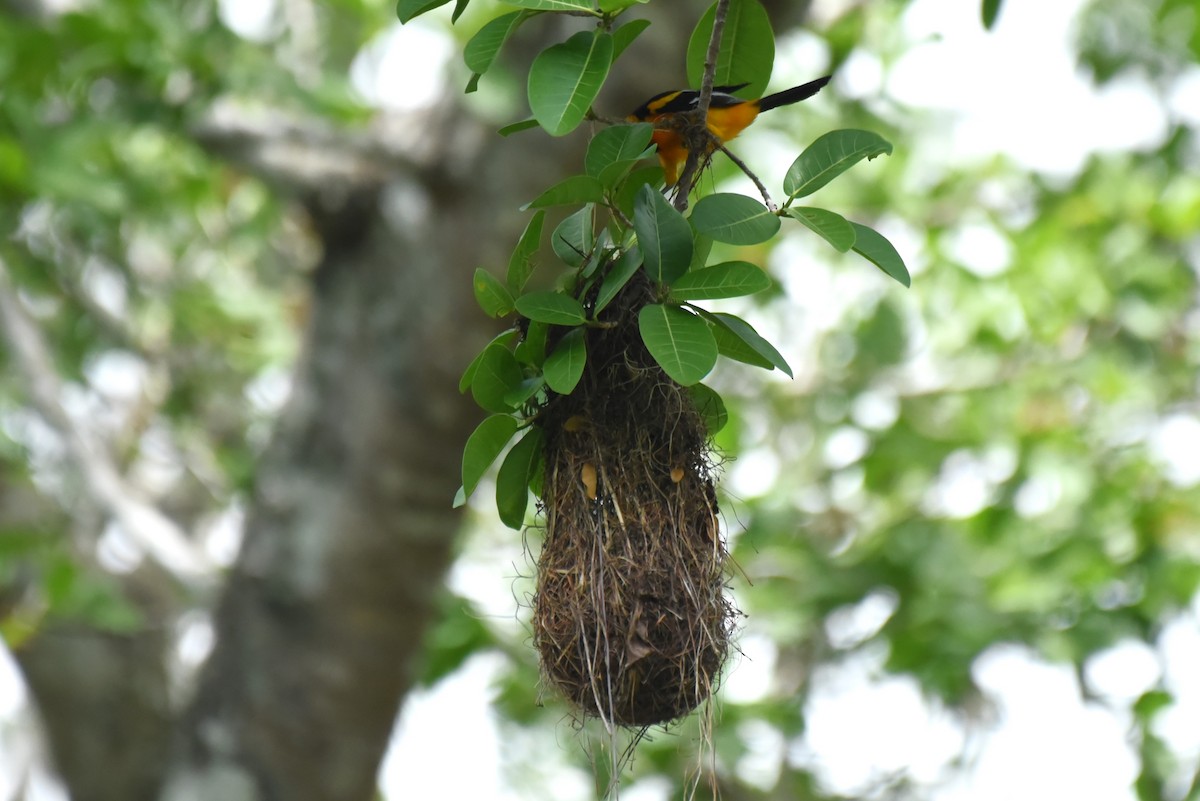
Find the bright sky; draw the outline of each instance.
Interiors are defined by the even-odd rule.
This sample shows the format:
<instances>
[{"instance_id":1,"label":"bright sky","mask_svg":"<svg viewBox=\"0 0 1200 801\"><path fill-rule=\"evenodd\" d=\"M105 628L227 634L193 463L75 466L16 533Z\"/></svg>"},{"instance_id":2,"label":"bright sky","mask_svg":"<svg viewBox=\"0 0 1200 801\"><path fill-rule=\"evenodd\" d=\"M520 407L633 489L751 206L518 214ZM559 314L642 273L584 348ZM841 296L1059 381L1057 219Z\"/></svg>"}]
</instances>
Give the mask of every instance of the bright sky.
<instances>
[{"instance_id":1,"label":"bright sky","mask_svg":"<svg viewBox=\"0 0 1200 801\"><path fill-rule=\"evenodd\" d=\"M894 610L894 599L878 594L832 617L827 634L848 649L844 663L822 667L814 677L805 737L790 742L765 723L740 732L756 749L753 757L734 767L748 783L770 786L786 765L812 768L829 791L854 796L879 778L903 770L934 787L935 801L1063 801L1133 801L1134 760L1128 743L1130 702L1162 678L1178 702L1162 718L1159 732L1179 755L1200 760L1200 601L1166 626L1154 648L1129 640L1088 662L1087 675L1102 697L1085 703L1072 670L1046 662L1020 645L998 645L978 659L973 673L994 704L991 714L972 726L924 698L912 679L883 675L879 651L852 648L872 635ZM831 89L850 98L886 95L907 107L945 113L950 120L941 139L931 135L913 144L933 158L953 165L1003 152L1029 168L1057 176L1077 170L1089 152L1153 147L1165 134L1167 120L1147 90L1134 82L1120 82L1097 93L1074 69L1069 44L1069 26L1082 0L1031 3L1007 0L995 31L981 30L977 0L916 0L905 14L902 32L915 46L885 73L872 55L860 52L841 70ZM530 785L513 788L505 774L505 748L537 754L541 797L565 801L592 797L591 778L568 766L569 750L579 748L569 727L503 743L489 701L502 658L482 653L437 687L409 696L379 778L388 798L529 799ZM437 102L446 90L444 66L458 56L436 23L419 22L389 28L358 57L351 76L365 99L382 107L410 110ZM450 576L453 587L499 625L515 625L512 581L494 568L523 560L511 532L483 522ZM989 475L1003 469L1003 456L964 454L927 500L929 511L955 516L973 513L987 501ZM1151 447L1180 486L1200 482L1200 420L1178 414L1151 437ZM7 652L0 648L0 752L18 760L38 746L27 739L27 700ZM767 685L775 655L771 640L751 627L742 634L740 659L722 690L730 701L753 701ZM278 0L222 0L222 20L247 39L267 39L277 27ZM826 65L823 44L801 33L780 40L778 81L804 80ZM966 227L962 252L975 254L968 267L986 276L1007 269L1006 244L985 227ZM755 487L778 471L779 460L767 450L742 454L729 481ZM894 398L864 398L854 418L866 427L895 413ZM830 442L826 459L855 461L861 432L852 428ZM812 285L821 276L807 275L805 293L853 304L858 287ZM645 782L622 791L626 801L659 801L669 796L666 784ZM1177 109L1200 100L1200 75L1176 92ZM61 789L39 775L37 801L62 798ZM0 761L0 799L8 796L17 779ZM1026 502L1034 511L1047 500L1033 490ZM965 769L950 764L964 749L969 758ZM487 522L495 514L480 508L476 516Z\"/></svg>"}]
</instances>

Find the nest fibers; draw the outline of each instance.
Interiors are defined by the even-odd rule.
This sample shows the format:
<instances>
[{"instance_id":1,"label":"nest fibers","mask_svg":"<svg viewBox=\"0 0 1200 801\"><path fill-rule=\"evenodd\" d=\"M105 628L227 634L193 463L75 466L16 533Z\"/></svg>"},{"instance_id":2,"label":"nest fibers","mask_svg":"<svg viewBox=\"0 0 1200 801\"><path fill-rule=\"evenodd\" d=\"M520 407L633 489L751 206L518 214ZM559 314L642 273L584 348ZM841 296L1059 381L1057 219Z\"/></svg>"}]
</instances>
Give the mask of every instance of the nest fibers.
<instances>
[{"instance_id":1,"label":"nest fibers","mask_svg":"<svg viewBox=\"0 0 1200 801\"><path fill-rule=\"evenodd\" d=\"M670 722L689 713L713 693L729 647L735 612L725 593L727 553L718 528L717 507L705 425L688 391L668 378L643 346L637 326L637 310L654 299L650 284L639 273L603 315L613 327L588 329L588 366L572 394L552 398L539 417L545 433L544 503L546 536L538 564L533 631L544 675L584 716L598 716L609 724L638 727Z\"/></svg>"}]
</instances>

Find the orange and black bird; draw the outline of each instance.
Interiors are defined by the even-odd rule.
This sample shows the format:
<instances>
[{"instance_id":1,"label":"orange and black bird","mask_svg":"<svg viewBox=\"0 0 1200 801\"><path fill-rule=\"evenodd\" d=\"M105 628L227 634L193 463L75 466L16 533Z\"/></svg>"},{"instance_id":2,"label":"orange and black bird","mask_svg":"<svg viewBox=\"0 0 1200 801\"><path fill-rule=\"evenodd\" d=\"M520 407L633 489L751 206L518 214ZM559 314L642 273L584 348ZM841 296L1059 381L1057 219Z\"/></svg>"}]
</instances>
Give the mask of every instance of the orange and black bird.
<instances>
[{"instance_id":1,"label":"orange and black bird","mask_svg":"<svg viewBox=\"0 0 1200 801\"><path fill-rule=\"evenodd\" d=\"M699 102L700 92L695 90L675 90L661 93L649 99L626 117L631 122L649 122L655 125L653 137L668 187L675 184L688 156L683 115L696 109ZM756 100L741 99L733 94L749 84L714 87L707 116L707 128L720 143L730 141L754 121L760 113L804 100L815 94L831 80L830 75Z\"/></svg>"}]
</instances>

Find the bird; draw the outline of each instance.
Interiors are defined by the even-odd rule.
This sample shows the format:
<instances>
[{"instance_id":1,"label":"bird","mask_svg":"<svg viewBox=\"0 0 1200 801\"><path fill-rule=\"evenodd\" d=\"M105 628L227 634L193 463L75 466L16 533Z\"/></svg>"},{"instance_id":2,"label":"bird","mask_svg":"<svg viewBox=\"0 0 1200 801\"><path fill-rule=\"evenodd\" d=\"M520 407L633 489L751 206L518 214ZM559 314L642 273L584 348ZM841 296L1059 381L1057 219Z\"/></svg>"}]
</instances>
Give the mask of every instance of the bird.
<instances>
[{"instance_id":1,"label":"bird","mask_svg":"<svg viewBox=\"0 0 1200 801\"><path fill-rule=\"evenodd\" d=\"M688 135L686 114L698 108L700 92L696 90L672 90L657 94L639 106L626 118L628 122L649 122L656 126L651 140L655 143L667 186L672 186L677 182L688 155L687 141L694 138ZM760 113L804 100L814 95L829 82L832 76L827 75L801 85L757 99L749 100L735 96L734 92L744 88L748 83L714 87L707 115L707 129L722 144L734 138L754 121ZM709 154L716 146L710 144Z\"/></svg>"}]
</instances>

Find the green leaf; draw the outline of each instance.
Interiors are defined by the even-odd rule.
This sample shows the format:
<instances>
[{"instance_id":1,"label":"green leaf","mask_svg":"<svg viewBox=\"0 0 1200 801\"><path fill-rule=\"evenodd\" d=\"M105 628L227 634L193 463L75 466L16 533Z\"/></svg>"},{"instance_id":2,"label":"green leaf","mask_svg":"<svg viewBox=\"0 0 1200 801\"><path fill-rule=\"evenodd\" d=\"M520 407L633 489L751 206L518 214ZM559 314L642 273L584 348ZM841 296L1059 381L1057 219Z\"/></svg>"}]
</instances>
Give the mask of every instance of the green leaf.
<instances>
[{"instance_id":1,"label":"green leaf","mask_svg":"<svg viewBox=\"0 0 1200 801\"><path fill-rule=\"evenodd\" d=\"M516 300L516 310L530 319L556 325L577 325L586 322L584 310L579 301L562 293L553 291L543 291L526 294Z\"/></svg>"},{"instance_id":2,"label":"green leaf","mask_svg":"<svg viewBox=\"0 0 1200 801\"><path fill-rule=\"evenodd\" d=\"M863 158L872 159L882 154L890 154L893 148L889 142L873 132L853 129L841 129L826 133L813 142L790 166L784 180L784 191L792 198L808 195L824 186Z\"/></svg>"},{"instance_id":3,"label":"green leaf","mask_svg":"<svg viewBox=\"0 0 1200 801\"><path fill-rule=\"evenodd\" d=\"M565 42L546 49L536 57L530 69L528 80L528 96L533 116L544 129L553 136L561 136L573 130L580 124L600 90L611 66L613 51L612 35L596 31L577 33Z\"/></svg>"},{"instance_id":4,"label":"green leaf","mask_svg":"<svg viewBox=\"0 0 1200 801\"><path fill-rule=\"evenodd\" d=\"M475 297L478 303L485 313L492 317L501 317L511 312L514 308L512 296L505 285L484 269L478 268L475 273L473 282Z\"/></svg>"},{"instance_id":5,"label":"green leaf","mask_svg":"<svg viewBox=\"0 0 1200 801\"><path fill-rule=\"evenodd\" d=\"M743 195L732 193L717 193L703 198L696 204L691 215L691 222L697 232L708 236L717 241L735 245L753 245L769 240L780 228L779 218L760 202Z\"/></svg>"},{"instance_id":6,"label":"green leaf","mask_svg":"<svg viewBox=\"0 0 1200 801\"><path fill-rule=\"evenodd\" d=\"M398 0L396 11L398 18L402 23L406 23L412 19L420 15L446 4L450 0Z\"/></svg>"},{"instance_id":7,"label":"green leaf","mask_svg":"<svg viewBox=\"0 0 1200 801\"><path fill-rule=\"evenodd\" d=\"M515 348L514 354L518 361L529 366L540 368L544 361L546 344L549 328L548 324L536 321L530 321L523 339Z\"/></svg>"},{"instance_id":8,"label":"green leaf","mask_svg":"<svg viewBox=\"0 0 1200 801\"><path fill-rule=\"evenodd\" d=\"M613 200L618 209L628 218L633 216L637 197L643 186L650 186L653 190L662 186L664 181L663 171L660 165L656 164L635 170L620 184Z\"/></svg>"},{"instance_id":9,"label":"green leaf","mask_svg":"<svg viewBox=\"0 0 1200 801\"><path fill-rule=\"evenodd\" d=\"M639 329L644 343L650 353L671 379L684 386L695 384L712 370L718 355L718 349L709 325L702 319L676 306L657 304L644 306L639 313Z\"/></svg>"},{"instance_id":10,"label":"green leaf","mask_svg":"<svg viewBox=\"0 0 1200 801\"><path fill-rule=\"evenodd\" d=\"M686 272L691 261L692 251L692 230L687 221L661 194L649 185L642 185L634 205L633 223L647 273L655 280L661 283L671 283Z\"/></svg>"},{"instance_id":11,"label":"green leaf","mask_svg":"<svg viewBox=\"0 0 1200 801\"><path fill-rule=\"evenodd\" d=\"M774 38L769 18L763 6L756 0L731 0L722 36L715 74L715 84L721 86L748 83L747 87L738 93L744 96L757 98L763 95L770 80L775 54ZM701 18L693 32L687 48L687 74L690 85L700 87L703 78L704 64L712 32L716 6L715 2Z\"/></svg>"},{"instance_id":12,"label":"green leaf","mask_svg":"<svg viewBox=\"0 0 1200 801\"><path fill-rule=\"evenodd\" d=\"M617 295L642 264L640 252L636 246L625 251L605 276L600 287L595 304L594 316L598 316Z\"/></svg>"},{"instance_id":13,"label":"green leaf","mask_svg":"<svg viewBox=\"0 0 1200 801\"><path fill-rule=\"evenodd\" d=\"M484 349L470 385L473 398L485 410L493 412L509 412L513 410L513 406L505 400L505 396L520 384L522 377L521 370L512 353L507 347L494 343Z\"/></svg>"},{"instance_id":14,"label":"green leaf","mask_svg":"<svg viewBox=\"0 0 1200 801\"><path fill-rule=\"evenodd\" d=\"M598 177L601 183L606 189L610 189L622 182L630 172L641 160L640 157L618 161L610 164L600 173Z\"/></svg>"},{"instance_id":15,"label":"green leaf","mask_svg":"<svg viewBox=\"0 0 1200 801\"><path fill-rule=\"evenodd\" d=\"M543 431L537 427L531 427L523 438L514 445L502 464L497 476L496 487L496 499L498 511L501 521L511 528L520 529L523 524L528 502L529 485L536 473L543 456Z\"/></svg>"},{"instance_id":16,"label":"green leaf","mask_svg":"<svg viewBox=\"0 0 1200 801\"><path fill-rule=\"evenodd\" d=\"M1002 4L1000 0L983 0L981 11L981 16L984 27L989 30L993 29L999 13Z\"/></svg>"},{"instance_id":17,"label":"green leaf","mask_svg":"<svg viewBox=\"0 0 1200 801\"><path fill-rule=\"evenodd\" d=\"M567 217L557 226L551 237L551 247L555 254L567 265L573 267L581 266L594 247L593 213L594 209L591 204L587 204L578 211Z\"/></svg>"},{"instance_id":18,"label":"green leaf","mask_svg":"<svg viewBox=\"0 0 1200 801\"><path fill-rule=\"evenodd\" d=\"M465 11L469 4L469 0L456 0L456 5L451 17L451 23L453 24L457 22L460 17Z\"/></svg>"},{"instance_id":19,"label":"green leaf","mask_svg":"<svg viewBox=\"0 0 1200 801\"><path fill-rule=\"evenodd\" d=\"M693 256L689 266L689 272L698 270L705 269L708 258L711 253L714 241L711 237L701 234L696 234L693 238Z\"/></svg>"},{"instance_id":20,"label":"green leaf","mask_svg":"<svg viewBox=\"0 0 1200 801\"><path fill-rule=\"evenodd\" d=\"M711 314L704 315L713 322L712 330L720 355L734 360L767 370L775 369L773 363L755 350L729 329L715 320Z\"/></svg>"},{"instance_id":21,"label":"green leaf","mask_svg":"<svg viewBox=\"0 0 1200 801\"><path fill-rule=\"evenodd\" d=\"M545 215L545 211L538 211L527 225L510 257L507 273L506 283L511 292L518 293L523 289L534 269L535 265L534 259L539 249Z\"/></svg>"},{"instance_id":22,"label":"green leaf","mask_svg":"<svg viewBox=\"0 0 1200 801\"><path fill-rule=\"evenodd\" d=\"M911 286L911 278L900 255L886 238L871 228L857 223L851 223L857 236L852 249L876 265L885 273L907 287Z\"/></svg>"},{"instance_id":23,"label":"green leaf","mask_svg":"<svg viewBox=\"0 0 1200 801\"><path fill-rule=\"evenodd\" d=\"M519 422L509 414L493 414L484 419L469 437L463 452L462 475L464 498L471 495L487 469L496 459L517 430Z\"/></svg>"},{"instance_id":24,"label":"green leaf","mask_svg":"<svg viewBox=\"0 0 1200 801\"><path fill-rule=\"evenodd\" d=\"M554 350L545 360L543 371L546 383L552 390L563 395L569 394L574 390L582 375L586 362L587 352L586 348L585 331L578 328L570 331L559 341Z\"/></svg>"},{"instance_id":25,"label":"green leaf","mask_svg":"<svg viewBox=\"0 0 1200 801\"><path fill-rule=\"evenodd\" d=\"M614 163L639 159L649 146L653 132L653 126L647 123L610 126L597 133L589 144L585 158L585 171L590 176L600 176L604 169Z\"/></svg>"},{"instance_id":26,"label":"green leaf","mask_svg":"<svg viewBox=\"0 0 1200 801\"><path fill-rule=\"evenodd\" d=\"M672 300L685 301L737 297L756 293L769 288L772 282L762 269L751 263L739 261L718 264L704 269L687 273L676 281L671 287L670 294Z\"/></svg>"},{"instance_id":27,"label":"green leaf","mask_svg":"<svg viewBox=\"0 0 1200 801\"><path fill-rule=\"evenodd\" d=\"M612 14L623 10L634 5L647 3L650 0L599 0L598 4L600 11L608 14ZM644 23L649 24L648 20L637 20Z\"/></svg>"},{"instance_id":28,"label":"green leaf","mask_svg":"<svg viewBox=\"0 0 1200 801\"><path fill-rule=\"evenodd\" d=\"M794 374L786 361L773 345L758 334L749 323L731 314L719 313L705 314L707 319L714 321L718 325L718 330L722 328L759 358L752 360L739 357L741 349L734 349L730 352L721 351L726 355L737 360L763 367L776 367L792 378ZM714 336L719 335L714 331Z\"/></svg>"},{"instance_id":29,"label":"green leaf","mask_svg":"<svg viewBox=\"0 0 1200 801\"><path fill-rule=\"evenodd\" d=\"M785 210L789 216L798 221L823 238L836 249L842 252L848 251L855 242L855 232L850 222L840 215L824 209L812 207L789 207Z\"/></svg>"},{"instance_id":30,"label":"green leaf","mask_svg":"<svg viewBox=\"0 0 1200 801\"><path fill-rule=\"evenodd\" d=\"M532 117L503 127L498 130L498 134L503 137L506 137L516 133L538 127L538 121Z\"/></svg>"},{"instance_id":31,"label":"green leaf","mask_svg":"<svg viewBox=\"0 0 1200 801\"><path fill-rule=\"evenodd\" d=\"M524 405L527 401L539 392L546 383L545 379L540 375L524 378L518 386L506 394L504 400L509 404L515 408L519 408Z\"/></svg>"},{"instance_id":32,"label":"green leaf","mask_svg":"<svg viewBox=\"0 0 1200 801\"><path fill-rule=\"evenodd\" d=\"M486 23L466 44L463 53L464 60L467 66L473 73L482 74L487 72L503 45L528 16L525 12L517 11L502 15Z\"/></svg>"},{"instance_id":33,"label":"green leaf","mask_svg":"<svg viewBox=\"0 0 1200 801\"><path fill-rule=\"evenodd\" d=\"M614 45L613 60L615 61L634 40L650 25L650 21L646 19L636 19L623 25L613 32ZM623 0L615 0L619 2L624 2L625 7L634 3ZM601 10L605 10L605 0L600 1ZM634 0L634 2L648 2L648 0Z\"/></svg>"},{"instance_id":34,"label":"green leaf","mask_svg":"<svg viewBox=\"0 0 1200 801\"><path fill-rule=\"evenodd\" d=\"M529 9L549 11L584 12L597 15L590 0L504 0L507 4Z\"/></svg>"},{"instance_id":35,"label":"green leaf","mask_svg":"<svg viewBox=\"0 0 1200 801\"><path fill-rule=\"evenodd\" d=\"M728 413L722 398L716 391L701 382L688 387L688 392L697 410L704 420L707 431L709 435L715 434L725 427L728 421Z\"/></svg>"},{"instance_id":36,"label":"green leaf","mask_svg":"<svg viewBox=\"0 0 1200 801\"><path fill-rule=\"evenodd\" d=\"M611 239L606 230L602 230L599 237L600 241L589 256L587 262L578 273L582 278L590 278L602 264L605 264L611 257L612 249L604 246L605 242L611 243Z\"/></svg>"},{"instance_id":37,"label":"green leaf","mask_svg":"<svg viewBox=\"0 0 1200 801\"><path fill-rule=\"evenodd\" d=\"M1161 690L1149 690L1141 695L1133 704L1131 710L1137 720L1148 722L1161 712L1174 704L1175 700L1171 693Z\"/></svg>"},{"instance_id":38,"label":"green leaf","mask_svg":"<svg viewBox=\"0 0 1200 801\"><path fill-rule=\"evenodd\" d=\"M501 333L492 339L486 347L477 354L464 371L459 383L459 392L464 392L471 386L480 362L483 358L488 346L496 344L507 347L519 332L515 327Z\"/></svg>"},{"instance_id":39,"label":"green leaf","mask_svg":"<svg viewBox=\"0 0 1200 801\"><path fill-rule=\"evenodd\" d=\"M436 593L437 610L431 617L433 624L422 639L422 656L420 661L419 686L430 687L457 670L472 656L496 645L497 640L484 616L468 601L448 591L443 590Z\"/></svg>"},{"instance_id":40,"label":"green leaf","mask_svg":"<svg viewBox=\"0 0 1200 801\"><path fill-rule=\"evenodd\" d=\"M604 187L598 179L589 175L574 175L562 181L548 189L527 205L521 209L531 208L539 208L551 206L604 201Z\"/></svg>"}]
</instances>

